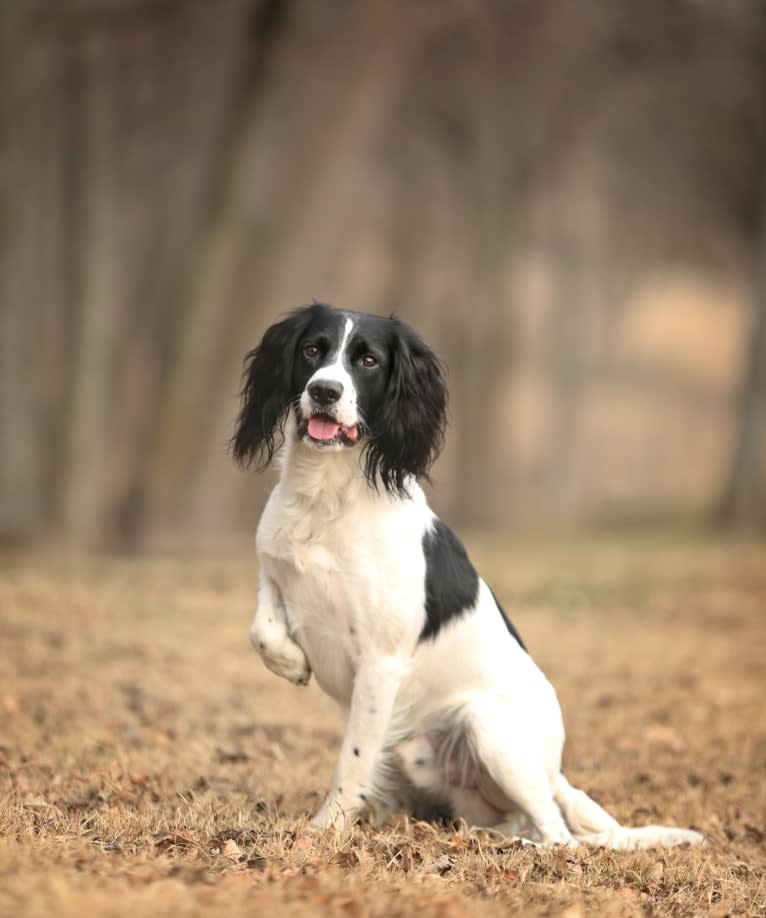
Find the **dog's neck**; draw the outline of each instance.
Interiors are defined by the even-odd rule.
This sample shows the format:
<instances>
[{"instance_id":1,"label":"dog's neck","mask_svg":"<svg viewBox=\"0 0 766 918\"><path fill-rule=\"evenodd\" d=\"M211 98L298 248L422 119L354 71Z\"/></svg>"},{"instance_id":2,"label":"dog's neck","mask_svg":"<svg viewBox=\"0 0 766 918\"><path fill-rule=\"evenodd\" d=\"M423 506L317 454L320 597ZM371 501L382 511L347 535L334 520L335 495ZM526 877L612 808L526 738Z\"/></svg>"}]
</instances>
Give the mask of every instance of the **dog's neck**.
<instances>
[{"instance_id":1,"label":"dog's neck","mask_svg":"<svg viewBox=\"0 0 766 918\"><path fill-rule=\"evenodd\" d=\"M285 427L285 444L280 457L280 485L283 490L285 504L294 520L296 533L310 523L311 539L316 537L316 520L323 520L325 524L338 519L348 512L359 511L359 504L375 504L379 502L396 503L403 501L425 502L425 496L415 479L407 479L407 496L396 496L388 494L380 478L376 489L369 482L362 467L362 446L347 447L341 450L322 450L303 442L297 435L297 425L291 413Z\"/></svg>"},{"instance_id":2,"label":"dog's neck","mask_svg":"<svg viewBox=\"0 0 766 918\"><path fill-rule=\"evenodd\" d=\"M347 518L374 513L385 504L417 503L426 504L425 496L414 479L408 482L408 497L393 496L387 493L381 481L377 490L367 481L362 466L362 446L349 447L339 451L318 449L300 440L297 435L297 426L291 415L285 427L285 443L280 455L280 483L282 515L280 522L280 537L286 542L285 555L299 567L303 564L301 551L325 539L329 530Z\"/></svg>"},{"instance_id":3,"label":"dog's neck","mask_svg":"<svg viewBox=\"0 0 766 918\"><path fill-rule=\"evenodd\" d=\"M321 450L306 444L297 437L295 419L291 416L286 424L285 435L285 446L282 454L280 482L286 493L287 499L307 512L319 510L328 518L336 518L348 503L366 492L374 493L365 478L360 464L361 447L347 447L342 450Z\"/></svg>"}]
</instances>

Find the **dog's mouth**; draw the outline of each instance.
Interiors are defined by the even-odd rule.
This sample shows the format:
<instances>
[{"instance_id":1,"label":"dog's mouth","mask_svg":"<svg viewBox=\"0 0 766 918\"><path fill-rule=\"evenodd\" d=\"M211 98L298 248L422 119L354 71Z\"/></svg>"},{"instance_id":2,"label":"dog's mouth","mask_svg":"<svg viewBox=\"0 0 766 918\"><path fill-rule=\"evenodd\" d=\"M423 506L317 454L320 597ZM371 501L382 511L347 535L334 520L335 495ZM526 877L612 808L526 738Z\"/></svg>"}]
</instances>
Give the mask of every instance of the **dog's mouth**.
<instances>
[{"instance_id":1,"label":"dog's mouth","mask_svg":"<svg viewBox=\"0 0 766 918\"><path fill-rule=\"evenodd\" d=\"M359 439L359 429L356 424L348 426L342 424L328 414L316 413L307 418L303 418L299 421L298 434L300 438L307 439L316 444L322 446L338 445L351 446L355 445Z\"/></svg>"}]
</instances>

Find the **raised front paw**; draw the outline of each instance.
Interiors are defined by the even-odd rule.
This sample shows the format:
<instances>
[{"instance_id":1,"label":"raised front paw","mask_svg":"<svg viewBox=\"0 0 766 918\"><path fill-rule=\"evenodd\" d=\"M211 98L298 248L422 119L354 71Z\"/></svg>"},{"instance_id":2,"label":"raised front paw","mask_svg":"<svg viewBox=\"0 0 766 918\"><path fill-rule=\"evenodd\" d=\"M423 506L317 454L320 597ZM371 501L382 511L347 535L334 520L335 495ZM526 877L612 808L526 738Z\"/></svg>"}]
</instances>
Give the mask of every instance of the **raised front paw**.
<instances>
[{"instance_id":1,"label":"raised front paw","mask_svg":"<svg viewBox=\"0 0 766 918\"><path fill-rule=\"evenodd\" d=\"M311 674L311 669L304 653L297 643L286 636L276 638L263 636L255 627L250 631L251 640L266 666L274 673L297 685L304 686L308 684Z\"/></svg>"},{"instance_id":2,"label":"raised front paw","mask_svg":"<svg viewBox=\"0 0 766 918\"><path fill-rule=\"evenodd\" d=\"M283 657L271 657L263 656L262 658L265 664L271 671L298 686L304 686L308 685L311 675L311 670L304 656L302 660L287 659Z\"/></svg>"}]
</instances>

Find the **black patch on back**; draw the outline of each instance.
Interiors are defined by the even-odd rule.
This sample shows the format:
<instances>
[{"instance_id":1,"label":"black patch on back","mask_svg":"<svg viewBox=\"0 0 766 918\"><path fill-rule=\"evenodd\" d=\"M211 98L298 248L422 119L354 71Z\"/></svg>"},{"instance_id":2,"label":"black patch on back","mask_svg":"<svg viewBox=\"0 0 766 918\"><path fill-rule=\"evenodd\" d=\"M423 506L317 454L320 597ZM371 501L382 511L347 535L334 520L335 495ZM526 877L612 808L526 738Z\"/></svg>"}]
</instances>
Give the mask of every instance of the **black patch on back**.
<instances>
[{"instance_id":1,"label":"black patch on back","mask_svg":"<svg viewBox=\"0 0 766 918\"><path fill-rule=\"evenodd\" d=\"M523 650L528 653L529 652L515 627L502 606L494 592L490 587L490 591L497 607L509 632L515 639Z\"/></svg>"},{"instance_id":2,"label":"black patch on back","mask_svg":"<svg viewBox=\"0 0 766 918\"><path fill-rule=\"evenodd\" d=\"M479 586L479 578L461 542L449 528L437 518L423 537L423 549L426 562L426 620L419 639L423 641L435 637L445 625L462 614L476 603Z\"/></svg>"}]
</instances>

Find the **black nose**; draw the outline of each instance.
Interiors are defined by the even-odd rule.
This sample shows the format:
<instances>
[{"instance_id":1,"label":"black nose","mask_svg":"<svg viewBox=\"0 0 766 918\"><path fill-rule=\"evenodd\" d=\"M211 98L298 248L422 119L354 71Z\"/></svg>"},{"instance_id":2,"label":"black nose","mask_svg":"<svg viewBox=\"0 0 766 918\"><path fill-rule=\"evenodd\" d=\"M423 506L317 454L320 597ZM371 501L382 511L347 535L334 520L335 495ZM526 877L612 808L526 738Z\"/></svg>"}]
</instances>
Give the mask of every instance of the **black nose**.
<instances>
[{"instance_id":1,"label":"black nose","mask_svg":"<svg viewBox=\"0 0 766 918\"><path fill-rule=\"evenodd\" d=\"M337 402L341 397L343 390L342 384L336 381L326 380L316 382L309 386L308 391L310 396L314 402L321 406L325 406Z\"/></svg>"}]
</instances>

